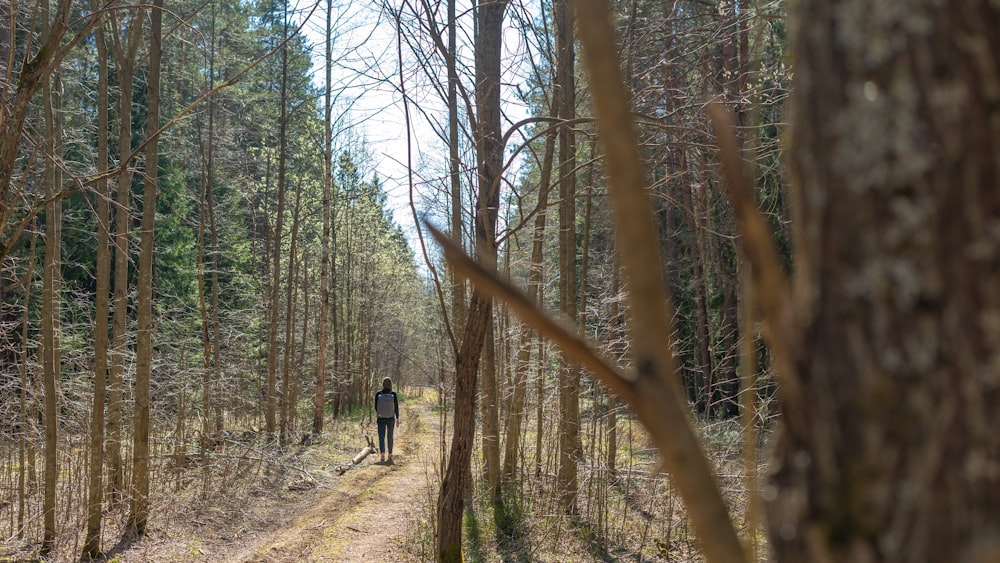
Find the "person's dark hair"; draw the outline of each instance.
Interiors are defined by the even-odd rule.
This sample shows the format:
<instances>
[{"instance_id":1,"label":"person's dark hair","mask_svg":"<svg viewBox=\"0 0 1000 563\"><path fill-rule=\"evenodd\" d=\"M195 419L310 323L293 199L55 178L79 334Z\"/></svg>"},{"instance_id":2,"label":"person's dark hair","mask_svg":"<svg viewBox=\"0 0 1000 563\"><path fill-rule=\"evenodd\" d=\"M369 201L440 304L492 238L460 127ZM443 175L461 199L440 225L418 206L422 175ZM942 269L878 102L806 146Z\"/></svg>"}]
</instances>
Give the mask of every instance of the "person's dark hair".
<instances>
[{"instance_id":1,"label":"person's dark hair","mask_svg":"<svg viewBox=\"0 0 1000 563\"><path fill-rule=\"evenodd\" d=\"M392 382L391 378L387 377L385 377L382 382L383 388L387 389L391 391L392 389Z\"/></svg>"}]
</instances>

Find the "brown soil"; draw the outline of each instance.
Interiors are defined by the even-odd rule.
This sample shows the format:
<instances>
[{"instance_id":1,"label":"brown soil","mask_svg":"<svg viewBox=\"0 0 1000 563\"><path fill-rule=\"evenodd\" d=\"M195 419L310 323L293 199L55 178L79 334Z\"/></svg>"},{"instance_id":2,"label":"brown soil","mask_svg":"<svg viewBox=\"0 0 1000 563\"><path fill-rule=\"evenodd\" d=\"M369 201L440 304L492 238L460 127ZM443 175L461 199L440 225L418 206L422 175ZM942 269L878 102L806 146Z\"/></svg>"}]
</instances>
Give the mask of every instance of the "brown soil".
<instances>
[{"instance_id":1,"label":"brown soil","mask_svg":"<svg viewBox=\"0 0 1000 563\"><path fill-rule=\"evenodd\" d=\"M237 509L219 508L227 514L206 523L198 534L197 519L165 525L145 539L119 551L113 560L125 563L172 561L230 563L340 562L361 561L422 561L430 558L429 529L437 492L436 460L439 426L437 418L431 411L431 402L426 398L412 400L403 411L402 425L395 432L395 458L392 464L380 462L378 453L369 456L356 466L349 466L353 453L321 443L305 454L302 487L297 487L294 480L282 488L282 492L256 502L245 499L233 500L247 504ZM341 475L335 470L344 464L351 467Z\"/></svg>"},{"instance_id":2,"label":"brown soil","mask_svg":"<svg viewBox=\"0 0 1000 563\"><path fill-rule=\"evenodd\" d=\"M370 455L359 467L349 470L337 483L336 488L302 509L288 525L256 539L250 544L216 560L234 563L325 562L368 561L417 561L421 558L406 549L407 539L419 533L419 527L427 524L432 497L436 492L431 490L434 462L427 452L432 451L436 432L435 425L420 422L416 433L406 432L404 427L398 428L396 438L400 443L393 464L378 462L378 454ZM423 420L434 420L429 415Z\"/></svg>"}]
</instances>

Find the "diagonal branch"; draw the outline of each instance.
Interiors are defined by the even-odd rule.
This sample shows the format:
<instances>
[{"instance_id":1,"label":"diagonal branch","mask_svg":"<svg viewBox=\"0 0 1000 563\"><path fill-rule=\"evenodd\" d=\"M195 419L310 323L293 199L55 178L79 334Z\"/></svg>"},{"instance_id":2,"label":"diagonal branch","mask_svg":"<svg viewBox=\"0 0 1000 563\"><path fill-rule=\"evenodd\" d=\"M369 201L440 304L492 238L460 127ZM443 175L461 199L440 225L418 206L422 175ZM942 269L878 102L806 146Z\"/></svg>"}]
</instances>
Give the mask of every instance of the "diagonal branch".
<instances>
[{"instance_id":1,"label":"diagonal branch","mask_svg":"<svg viewBox=\"0 0 1000 563\"><path fill-rule=\"evenodd\" d=\"M794 405L801 405L802 391L793 371L796 363L794 355L797 349L795 323L789 283L783 269L770 229L757 207L752 189L748 181L729 112L718 103L710 103L708 107L720 152L720 156L727 181L726 186L739 223L741 236L739 240L744 252L752 266L754 296L760 306L765 323L765 336L774 357L777 377L781 385L782 409L787 416L799 416Z\"/></svg>"},{"instance_id":2,"label":"diagonal branch","mask_svg":"<svg viewBox=\"0 0 1000 563\"><path fill-rule=\"evenodd\" d=\"M638 370L636 384L645 402L652 403L658 410L658 424L671 428L673 435L665 438L654 433L654 439L668 471L672 474L691 517L707 560L711 562L738 562L746 559L720 491L688 419L690 415L679 388L676 362L670 340L672 307L662 274L657 234L640 159L629 98L619 65L608 0L577 0L574 4L600 139L604 150L611 202L614 210L617 243L628 280L634 360Z\"/></svg>"},{"instance_id":3,"label":"diagonal branch","mask_svg":"<svg viewBox=\"0 0 1000 563\"><path fill-rule=\"evenodd\" d=\"M639 399L631 381L613 364L599 355L588 341L576 333L574 329L552 318L539 308L523 293L508 283L503 281L469 257L444 234L430 224L424 223L443 250L445 259L455 268L456 272L472 282L482 294L506 302L522 321L559 346L568 358L591 371L598 378L614 393L631 404Z\"/></svg>"},{"instance_id":4,"label":"diagonal branch","mask_svg":"<svg viewBox=\"0 0 1000 563\"><path fill-rule=\"evenodd\" d=\"M729 523L721 497L716 498L720 506L712 506L712 498L704 494L704 487L711 487L718 495L708 466L690 426L684 417L678 424L668 413L676 399L662 387L657 379L637 374L626 374L595 351L592 345L572 328L550 317L521 292L474 261L437 229L425 223L428 229L442 248L445 256L458 273L470 280L480 293L506 303L523 321L559 347L566 357L591 371L610 391L630 406L652 437L680 488L693 519L697 513L703 521L705 512L722 509L723 523L716 522L714 526L728 526L737 550L730 559L711 559L715 561L744 561L737 538ZM724 531L699 529L706 553L718 551L720 539L725 542Z\"/></svg>"}]
</instances>

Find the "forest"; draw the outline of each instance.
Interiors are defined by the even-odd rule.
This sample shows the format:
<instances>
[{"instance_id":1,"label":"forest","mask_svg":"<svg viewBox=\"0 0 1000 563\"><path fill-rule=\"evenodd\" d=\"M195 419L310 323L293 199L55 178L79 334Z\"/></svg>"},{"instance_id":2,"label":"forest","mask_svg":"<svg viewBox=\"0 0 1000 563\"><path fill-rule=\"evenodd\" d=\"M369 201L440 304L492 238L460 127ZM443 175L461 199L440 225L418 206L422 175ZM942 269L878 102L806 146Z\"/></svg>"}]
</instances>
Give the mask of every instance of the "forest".
<instances>
[{"instance_id":1,"label":"forest","mask_svg":"<svg viewBox=\"0 0 1000 563\"><path fill-rule=\"evenodd\" d=\"M587 561L1000 561L1000 441L989 413L1000 391L1000 5L991 0L485 0L302 0L0 0L0 560L7 561ZM386 460L372 400L388 376L400 405Z\"/></svg>"}]
</instances>

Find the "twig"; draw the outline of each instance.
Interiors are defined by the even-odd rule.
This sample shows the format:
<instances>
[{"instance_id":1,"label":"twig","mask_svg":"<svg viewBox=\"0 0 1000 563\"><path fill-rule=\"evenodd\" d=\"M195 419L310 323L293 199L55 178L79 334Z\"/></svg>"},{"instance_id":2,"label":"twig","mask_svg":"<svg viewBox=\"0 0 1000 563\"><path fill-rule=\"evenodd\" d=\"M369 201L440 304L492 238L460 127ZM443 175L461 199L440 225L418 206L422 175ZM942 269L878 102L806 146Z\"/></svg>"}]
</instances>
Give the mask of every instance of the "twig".
<instances>
[{"instance_id":1,"label":"twig","mask_svg":"<svg viewBox=\"0 0 1000 563\"><path fill-rule=\"evenodd\" d=\"M662 275L657 234L637 144L629 98L617 56L617 47L607 0L578 0L574 5L584 57L590 77L590 88L609 179L609 189L614 211L617 242L628 281L634 355L638 371L636 383L641 399L633 408L654 409L649 418L642 418L662 455L664 466L670 471L687 507L707 561L723 563L746 561L746 557L708 463L688 420L689 413L680 392L676 364L670 343L672 308ZM670 428L669 436L662 428Z\"/></svg>"},{"instance_id":2,"label":"twig","mask_svg":"<svg viewBox=\"0 0 1000 563\"><path fill-rule=\"evenodd\" d=\"M790 286L781 264L769 227L757 208L754 196L746 175L729 112L718 103L710 103L708 107L720 152L730 200L736 213L741 233L740 244L751 266L754 291L753 295L760 307L764 321L764 333L774 358L775 370L781 389L783 414L796 418L800 414L793 408L800 403L802 393L798 380L794 377L795 353L798 349Z\"/></svg>"}]
</instances>

